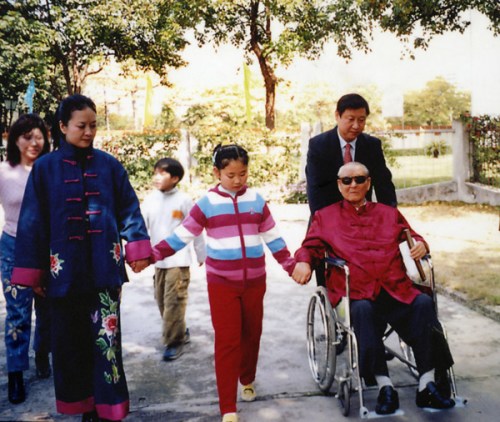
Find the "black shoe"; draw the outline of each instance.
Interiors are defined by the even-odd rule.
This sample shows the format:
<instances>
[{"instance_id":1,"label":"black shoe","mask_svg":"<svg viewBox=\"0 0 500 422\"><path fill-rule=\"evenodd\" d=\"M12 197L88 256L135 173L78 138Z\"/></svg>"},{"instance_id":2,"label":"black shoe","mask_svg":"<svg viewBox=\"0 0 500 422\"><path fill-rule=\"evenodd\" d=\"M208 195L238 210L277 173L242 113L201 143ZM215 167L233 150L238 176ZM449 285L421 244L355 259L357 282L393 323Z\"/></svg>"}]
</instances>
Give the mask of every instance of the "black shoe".
<instances>
[{"instance_id":1,"label":"black shoe","mask_svg":"<svg viewBox=\"0 0 500 422\"><path fill-rule=\"evenodd\" d=\"M36 373L37 377L42 379L50 377L51 373L51 368L50 366L48 354L42 353L36 353L35 356Z\"/></svg>"},{"instance_id":2,"label":"black shoe","mask_svg":"<svg viewBox=\"0 0 500 422\"><path fill-rule=\"evenodd\" d=\"M24 402L26 397L24 385L23 375L23 371L18 371L14 372L8 372L8 397L9 401L13 404L18 404Z\"/></svg>"},{"instance_id":3,"label":"black shoe","mask_svg":"<svg viewBox=\"0 0 500 422\"><path fill-rule=\"evenodd\" d=\"M442 396L434 382L428 382L425 389L421 392L417 391L416 400L416 405L419 407L425 407L437 409L446 409L454 407L455 401L450 398L446 398Z\"/></svg>"},{"instance_id":4,"label":"black shoe","mask_svg":"<svg viewBox=\"0 0 500 422\"><path fill-rule=\"evenodd\" d=\"M452 394L451 387L451 381L447 370L441 370L435 369L435 383L439 392L441 396L447 399L450 399Z\"/></svg>"},{"instance_id":5,"label":"black shoe","mask_svg":"<svg viewBox=\"0 0 500 422\"><path fill-rule=\"evenodd\" d=\"M180 357L183 353L183 344L178 344L174 346L167 346L164 351L163 356L163 360L165 361L169 361L174 360Z\"/></svg>"},{"instance_id":6,"label":"black shoe","mask_svg":"<svg viewBox=\"0 0 500 422\"><path fill-rule=\"evenodd\" d=\"M399 407L399 399L397 391L391 386L383 386L380 390L377 400L377 404L375 410L377 414L385 415L394 413Z\"/></svg>"},{"instance_id":7,"label":"black shoe","mask_svg":"<svg viewBox=\"0 0 500 422\"><path fill-rule=\"evenodd\" d=\"M86 412L82 414L82 418L81 421L84 422L99 422L100 420L98 416L96 411L95 410L91 412Z\"/></svg>"}]
</instances>

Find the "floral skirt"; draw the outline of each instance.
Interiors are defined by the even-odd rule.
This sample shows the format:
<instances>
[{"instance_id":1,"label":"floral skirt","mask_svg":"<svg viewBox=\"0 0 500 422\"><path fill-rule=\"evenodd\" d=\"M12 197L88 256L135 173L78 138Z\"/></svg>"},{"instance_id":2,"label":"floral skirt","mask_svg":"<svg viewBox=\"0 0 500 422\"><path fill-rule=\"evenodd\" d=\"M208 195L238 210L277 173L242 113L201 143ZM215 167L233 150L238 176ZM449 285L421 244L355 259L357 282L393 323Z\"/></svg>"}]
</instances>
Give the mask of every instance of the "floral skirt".
<instances>
[{"instance_id":1,"label":"floral skirt","mask_svg":"<svg viewBox=\"0 0 500 422\"><path fill-rule=\"evenodd\" d=\"M129 413L129 397L122 359L120 323L120 301L121 289L108 289L66 298L50 298L52 322L52 343L53 367L57 412L68 414L78 414L96 410L100 419L121 420Z\"/></svg>"}]
</instances>

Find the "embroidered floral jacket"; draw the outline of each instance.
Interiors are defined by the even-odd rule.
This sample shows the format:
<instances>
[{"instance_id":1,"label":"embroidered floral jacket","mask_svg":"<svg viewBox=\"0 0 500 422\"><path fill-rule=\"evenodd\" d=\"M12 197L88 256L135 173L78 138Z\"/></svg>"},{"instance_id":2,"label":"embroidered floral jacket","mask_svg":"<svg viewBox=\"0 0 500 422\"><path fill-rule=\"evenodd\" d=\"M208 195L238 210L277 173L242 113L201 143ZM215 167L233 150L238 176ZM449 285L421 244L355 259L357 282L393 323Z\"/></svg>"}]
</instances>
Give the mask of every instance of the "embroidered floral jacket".
<instances>
[{"instance_id":1,"label":"embroidered floral jacket","mask_svg":"<svg viewBox=\"0 0 500 422\"><path fill-rule=\"evenodd\" d=\"M15 265L12 277L12 283L30 286L45 285L49 297L60 297L90 290L121 286L126 279L122 240L126 240L126 258L129 262L149 257L151 246L137 197L128 179L125 169L113 156L93 148L79 149L61 140L61 147L53 153L44 156L35 162L27 184L18 225Z\"/></svg>"}]
</instances>

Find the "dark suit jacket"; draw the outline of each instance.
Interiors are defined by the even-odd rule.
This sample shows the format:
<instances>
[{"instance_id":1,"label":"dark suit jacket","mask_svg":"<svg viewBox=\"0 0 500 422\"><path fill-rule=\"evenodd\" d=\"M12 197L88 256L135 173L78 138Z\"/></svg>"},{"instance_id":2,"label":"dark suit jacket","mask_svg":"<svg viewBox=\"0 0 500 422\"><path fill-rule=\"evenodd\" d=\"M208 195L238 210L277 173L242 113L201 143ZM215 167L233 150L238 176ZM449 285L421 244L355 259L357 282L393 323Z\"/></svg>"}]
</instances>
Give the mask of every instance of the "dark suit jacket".
<instances>
[{"instance_id":1,"label":"dark suit jacket","mask_svg":"<svg viewBox=\"0 0 500 422\"><path fill-rule=\"evenodd\" d=\"M306 173L307 185L307 193L311 214L320 209L337 202L343 199L337 185L337 174L339 169L343 164L343 159L337 127L310 139L307 157ZM375 190L377 201L396 208L397 204L396 195L391 173L386 164L381 145L381 140L363 133L357 137L355 153L355 161L362 163L368 168L372 182L372 186L367 194L367 200L371 200L373 188Z\"/></svg>"}]
</instances>

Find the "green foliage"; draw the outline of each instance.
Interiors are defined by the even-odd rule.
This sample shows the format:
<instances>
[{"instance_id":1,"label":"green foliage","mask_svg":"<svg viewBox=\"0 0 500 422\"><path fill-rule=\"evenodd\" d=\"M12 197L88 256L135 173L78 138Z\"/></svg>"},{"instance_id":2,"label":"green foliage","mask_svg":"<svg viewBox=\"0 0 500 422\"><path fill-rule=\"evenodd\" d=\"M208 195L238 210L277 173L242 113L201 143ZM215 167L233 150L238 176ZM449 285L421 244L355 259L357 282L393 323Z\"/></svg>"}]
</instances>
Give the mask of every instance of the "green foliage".
<instances>
[{"instance_id":1,"label":"green foliage","mask_svg":"<svg viewBox=\"0 0 500 422\"><path fill-rule=\"evenodd\" d=\"M476 0L443 0L438 2L431 0L405 0L391 1L357 0L325 1L269 0L175 0L178 7L187 10L199 24L195 27L195 36L200 44L211 43L217 46L224 43L230 43L242 50L248 62L256 60L259 64L266 90L265 107L266 126L272 130L276 126L274 113L276 88L279 81L274 72L279 64L287 66L298 56L313 59L317 58L327 42L335 42L339 57L350 59L354 50L368 51L374 27L378 25L384 30L394 33L406 46L409 54L413 55L411 48L426 48L434 35L450 31L463 31L469 23L463 16L463 12L476 8L490 18L493 30L498 33L500 29L500 20L497 2ZM410 48L410 38L416 30L419 35L414 37Z\"/></svg>"},{"instance_id":2,"label":"green foliage","mask_svg":"<svg viewBox=\"0 0 500 422\"><path fill-rule=\"evenodd\" d=\"M179 134L176 132L162 133L146 132L148 133L130 133L119 136L115 136L104 139L101 148L110 153L115 157L123 164L129 175L130 180L136 190L140 191L148 189L151 183L154 165L159 159L170 156L174 158L179 142Z\"/></svg>"},{"instance_id":3,"label":"green foliage","mask_svg":"<svg viewBox=\"0 0 500 422\"><path fill-rule=\"evenodd\" d=\"M455 86L447 81L442 76L428 82L423 90L410 92L404 95L404 114L405 124L417 126L422 125L450 125L453 119L458 119L460 115L470 109L471 98L470 93L458 91Z\"/></svg>"},{"instance_id":4,"label":"green foliage","mask_svg":"<svg viewBox=\"0 0 500 422\"><path fill-rule=\"evenodd\" d=\"M110 129L115 130L127 130L131 131L134 130L134 121L129 116L116 114L114 113L109 113L107 116L108 121L106 123L106 116L102 110L98 109L97 118L97 123L98 129L107 129L108 123Z\"/></svg>"},{"instance_id":5,"label":"green foliage","mask_svg":"<svg viewBox=\"0 0 500 422\"><path fill-rule=\"evenodd\" d=\"M289 134L270 131L265 128L245 125L244 106L230 108L222 99L221 103L208 101L205 105L198 104L191 107L184 117L183 122L190 132L198 141L198 148L194 155L198 164L193 170L193 175L206 186L214 185L212 160L213 150L218 143L237 143L246 149L250 156L250 171L249 184L267 190L267 199L278 199L282 194L281 188L297 181L298 177L298 172L300 141ZM230 96L225 100L231 102Z\"/></svg>"},{"instance_id":6,"label":"green foliage","mask_svg":"<svg viewBox=\"0 0 500 422\"><path fill-rule=\"evenodd\" d=\"M500 118L486 115L472 117L467 114L462 116L462 120L466 126L466 130L468 131L472 157L472 164L473 172L471 181L487 184L493 186L500 187Z\"/></svg>"},{"instance_id":7,"label":"green foliage","mask_svg":"<svg viewBox=\"0 0 500 422\"><path fill-rule=\"evenodd\" d=\"M424 150L426 155L434 158L438 158L441 155L447 154L449 151L449 147L444 140L440 139L439 139L429 142L426 146L425 144Z\"/></svg>"},{"instance_id":8,"label":"green foliage","mask_svg":"<svg viewBox=\"0 0 500 422\"><path fill-rule=\"evenodd\" d=\"M172 107L167 104L163 104L160 116L156 120L155 125L158 129L165 130L171 130L178 126L179 122Z\"/></svg>"},{"instance_id":9,"label":"green foliage","mask_svg":"<svg viewBox=\"0 0 500 422\"><path fill-rule=\"evenodd\" d=\"M47 57L49 48L46 42L43 28L38 21L31 21L23 17L15 6L15 2L3 2L0 6L0 108L4 99L13 99L18 100L18 107L20 111L26 111L26 106L23 102L24 94L31 79L35 80L36 93L34 100L34 110L43 111L42 115L46 115L49 119L55 108L50 106L54 96L60 97L63 87L54 76L54 69Z\"/></svg>"},{"instance_id":10,"label":"green foliage","mask_svg":"<svg viewBox=\"0 0 500 422\"><path fill-rule=\"evenodd\" d=\"M184 62L179 53L187 43L183 33L190 20L172 1L152 0L145 2L138 0L108 0L104 2L93 0L53 0L49 2L34 0L13 0L0 4L0 98L19 98L25 92L30 78L35 79L36 90L35 101L35 110L49 113L53 112L56 103L65 95L81 91L88 76L100 72L111 57L121 63L132 59L137 67L143 70L154 70L166 84L168 69L182 66Z\"/></svg>"}]
</instances>

